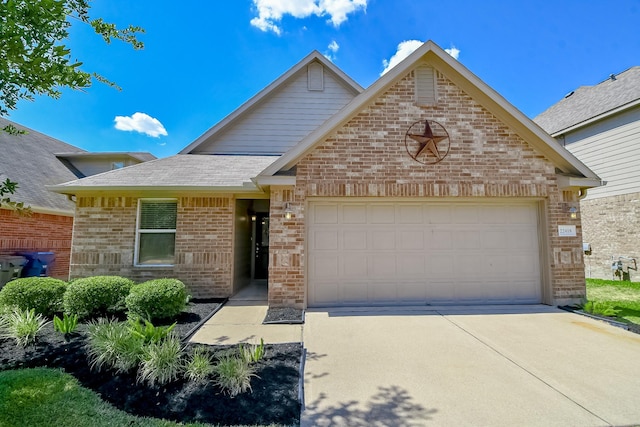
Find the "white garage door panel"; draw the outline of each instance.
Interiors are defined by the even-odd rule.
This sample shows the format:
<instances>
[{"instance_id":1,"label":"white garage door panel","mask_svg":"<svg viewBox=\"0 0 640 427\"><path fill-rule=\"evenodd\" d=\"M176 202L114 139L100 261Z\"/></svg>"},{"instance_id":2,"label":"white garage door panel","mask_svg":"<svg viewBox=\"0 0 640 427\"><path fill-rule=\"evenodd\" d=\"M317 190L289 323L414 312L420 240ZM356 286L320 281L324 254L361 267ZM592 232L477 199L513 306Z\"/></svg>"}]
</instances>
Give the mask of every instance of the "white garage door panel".
<instances>
[{"instance_id":1,"label":"white garage door panel","mask_svg":"<svg viewBox=\"0 0 640 427\"><path fill-rule=\"evenodd\" d=\"M308 247L308 306L369 305L373 304L540 303L541 297L537 210L535 204L447 204L373 202L365 203L311 202L309 206Z\"/></svg>"}]
</instances>

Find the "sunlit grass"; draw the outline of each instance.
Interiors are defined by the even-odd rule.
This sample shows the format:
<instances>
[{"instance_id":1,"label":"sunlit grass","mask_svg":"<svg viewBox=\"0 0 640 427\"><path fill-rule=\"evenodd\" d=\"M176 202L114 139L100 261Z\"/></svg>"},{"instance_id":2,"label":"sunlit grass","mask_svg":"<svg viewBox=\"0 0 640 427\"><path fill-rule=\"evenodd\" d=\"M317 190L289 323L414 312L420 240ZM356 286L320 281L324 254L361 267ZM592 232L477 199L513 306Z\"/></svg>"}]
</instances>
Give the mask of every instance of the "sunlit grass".
<instances>
[{"instance_id":1,"label":"sunlit grass","mask_svg":"<svg viewBox=\"0 0 640 427\"><path fill-rule=\"evenodd\" d=\"M590 301L608 302L616 309L620 310L617 316L619 320L633 323L640 324L640 283L636 282L615 281L611 280L591 279L587 279L587 299Z\"/></svg>"},{"instance_id":2,"label":"sunlit grass","mask_svg":"<svg viewBox=\"0 0 640 427\"><path fill-rule=\"evenodd\" d=\"M102 400L96 393L81 386L74 377L59 370L46 368L0 371L0 427L26 426L33 427L67 426L118 427L175 427L179 426L196 427L205 427L209 424L184 424L150 418L138 417L117 409Z\"/></svg>"}]
</instances>

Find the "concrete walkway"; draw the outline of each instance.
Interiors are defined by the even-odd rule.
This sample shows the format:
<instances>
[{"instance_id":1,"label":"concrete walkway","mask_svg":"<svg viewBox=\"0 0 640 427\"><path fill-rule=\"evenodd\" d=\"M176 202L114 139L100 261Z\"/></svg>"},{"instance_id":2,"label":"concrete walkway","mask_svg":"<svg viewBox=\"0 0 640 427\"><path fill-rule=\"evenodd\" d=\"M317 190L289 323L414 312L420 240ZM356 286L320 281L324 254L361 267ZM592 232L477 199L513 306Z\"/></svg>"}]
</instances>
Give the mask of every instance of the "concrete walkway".
<instances>
[{"instance_id":1,"label":"concrete walkway","mask_svg":"<svg viewBox=\"0 0 640 427\"><path fill-rule=\"evenodd\" d=\"M640 336L592 319L545 306L517 307L435 307L414 309L322 310L307 310L303 341L307 352L305 371L305 407L302 426L579 426L640 425Z\"/></svg>"},{"instance_id":2,"label":"concrete walkway","mask_svg":"<svg viewBox=\"0 0 640 427\"><path fill-rule=\"evenodd\" d=\"M252 301L238 300L228 302L196 332L189 342L220 345L228 345L242 343L259 343L262 338L266 344L272 344L298 342L302 342L302 325L263 325L262 322L266 315L268 307L265 301Z\"/></svg>"}]
</instances>

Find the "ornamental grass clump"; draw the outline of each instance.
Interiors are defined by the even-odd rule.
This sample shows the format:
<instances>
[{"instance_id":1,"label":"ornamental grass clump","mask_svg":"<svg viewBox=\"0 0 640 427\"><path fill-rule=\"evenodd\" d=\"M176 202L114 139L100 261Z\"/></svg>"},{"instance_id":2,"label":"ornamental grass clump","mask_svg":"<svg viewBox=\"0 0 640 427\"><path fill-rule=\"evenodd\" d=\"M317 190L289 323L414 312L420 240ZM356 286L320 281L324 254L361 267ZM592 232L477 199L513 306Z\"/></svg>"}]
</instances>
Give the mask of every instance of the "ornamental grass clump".
<instances>
[{"instance_id":1,"label":"ornamental grass clump","mask_svg":"<svg viewBox=\"0 0 640 427\"><path fill-rule=\"evenodd\" d=\"M181 359L183 352L183 347L178 337L170 335L157 342L153 342L145 346L144 345L141 363L138 373L138 382L146 382L152 386L156 384L163 385L176 380L182 372L183 363Z\"/></svg>"},{"instance_id":2,"label":"ornamental grass clump","mask_svg":"<svg viewBox=\"0 0 640 427\"><path fill-rule=\"evenodd\" d=\"M593 314L605 316L610 317L615 317L619 314L621 310L615 308L615 307L612 303L604 301L587 301L582 307L584 311Z\"/></svg>"},{"instance_id":3,"label":"ornamental grass clump","mask_svg":"<svg viewBox=\"0 0 640 427\"><path fill-rule=\"evenodd\" d=\"M113 319L101 319L97 321L89 323L88 330L88 353L91 368L100 370L104 367L115 369L118 372L128 372L136 368L142 359L144 340L136 335L132 334L125 322L119 322Z\"/></svg>"},{"instance_id":4,"label":"ornamental grass clump","mask_svg":"<svg viewBox=\"0 0 640 427\"><path fill-rule=\"evenodd\" d=\"M24 347L35 342L38 334L48 322L41 314L36 314L35 309L27 310L15 307L10 311L0 316L0 337L5 338L10 338L15 340L17 345Z\"/></svg>"},{"instance_id":5,"label":"ornamental grass clump","mask_svg":"<svg viewBox=\"0 0 640 427\"><path fill-rule=\"evenodd\" d=\"M226 354L220 358L214 368L214 372L216 376L214 383L221 388L223 392L231 397L234 397L247 391L251 391L251 378L256 377L255 368L246 362L240 357L229 354Z\"/></svg>"},{"instance_id":6,"label":"ornamental grass clump","mask_svg":"<svg viewBox=\"0 0 640 427\"><path fill-rule=\"evenodd\" d=\"M183 369L185 378L190 381L198 383L206 381L209 376L214 373L213 356L205 347L199 346L194 348L191 354L184 364Z\"/></svg>"},{"instance_id":7,"label":"ornamental grass clump","mask_svg":"<svg viewBox=\"0 0 640 427\"><path fill-rule=\"evenodd\" d=\"M67 286L65 282L61 280L48 277L29 277L16 279L9 282L0 290L0 306L10 309L3 311L11 311L11 307L16 307L22 310L29 310L33 309L35 313L46 317L50 317L56 313L61 312L63 308L63 298Z\"/></svg>"},{"instance_id":8,"label":"ornamental grass clump","mask_svg":"<svg viewBox=\"0 0 640 427\"><path fill-rule=\"evenodd\" d=\"M95 276L86 278L76 279L69 284L65 293L63 302L64 310L68 315L76 315L80 318L96 317L123 314L126 309L125 300L131 289L135 283L129 279L117 276Z\"/></svg>"},{"instance_id":9,"label":"ornamental grass clump","mask_svg":"<svg viewBox=\"0 0 640 427\"><path fill-rule=\"evenodd\" d=\"M133 287L126 299L126 305L129 317L145 319L151 321L175 318L185 309L189 296L184 283L176 279L155 279L140 284Z\"/></svg>"}]
</instances>

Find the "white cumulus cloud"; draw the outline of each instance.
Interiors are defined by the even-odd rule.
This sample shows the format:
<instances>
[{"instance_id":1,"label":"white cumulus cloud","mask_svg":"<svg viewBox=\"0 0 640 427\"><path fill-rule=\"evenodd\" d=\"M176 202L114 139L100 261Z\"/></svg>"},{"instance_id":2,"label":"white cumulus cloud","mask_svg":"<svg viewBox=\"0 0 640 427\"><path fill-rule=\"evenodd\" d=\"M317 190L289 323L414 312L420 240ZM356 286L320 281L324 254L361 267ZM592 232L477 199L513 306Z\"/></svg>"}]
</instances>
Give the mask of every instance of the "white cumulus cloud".
<instances>
[{"instance_id":1,"label":"white cumulus cloud","mask_svg":"<svg viewBox=\"0 0 640 427\"><path fill-rule=\"evenodd\" d=\"M337 27L347 20L347 15L361 9L366 10L367 0L253 0L254 5L259 15L250 21L250 24L263 31L271 31L278 35L283 31L279 24L283 16L288 15L300 19L314 15L319 17L329 15L328 21L335 27Z\"/></svg>"},{"instance_id":2,"label":"white cumulus cloud","mask_svg":"<svg viewBox=\"0 0 640 427\"><path fill-rule=\"evenodd\" d=\"M115 128L124 131L134 131L146 134L152 137L167 136L168 134L166 130L160 121L144 113L137 112L130 116L115 116Z\"/></svg>"},{"instance_id":3,"label":"white cumulus cloud","mask_svg":"<svg viewBox=\"0 0 640 427\"><path fill-rule=\"evenodd\" d=\"M384 68L380 75L386 74L389 70L395 66L421 46L424 42L417 40L407 40L398 44L396 53L388 60L383 60L383 64Z\"/></svg>"},{"instance_id":4,"label":"white cumulus cloud","mask_svg":"<svg viewBox=\"0 0 640 427\"><path fill-rule=\"evenodd\" d=\"M444 49L445 51L455 59L457 60L459 58L460 50L458 49L454 46L452 46L452 47L448 49Z\"/></svg>"},{"instance_id":5,"label":"white cumulus cloud","mask_svg":"<svg viewBox=\"0 0 640 427\"><path fill-rule=\"evenodd\" d=\"M334 40L328 45L327 49L328 49L324 54L325 57L331 61L334 61L336 57L335 53L336 54L340 47L338 43Z\"/></svg>"},{"instance_id":6,"label":"white cumulus cloud","mask_svg":"<svg viewBox=\"0 0 640 427\"><path fill-rule=\"evenodd\" d=\"M388 60L383 60L383 64L384 68L380 75L383 75L407 57L423 44L424 42L417 40L407 40L402 42L398 45L396 53ZM443 49L451 56L457 60L461 51L452 45L452 47L448 49Z\"/></svg>"}]
</instances>

